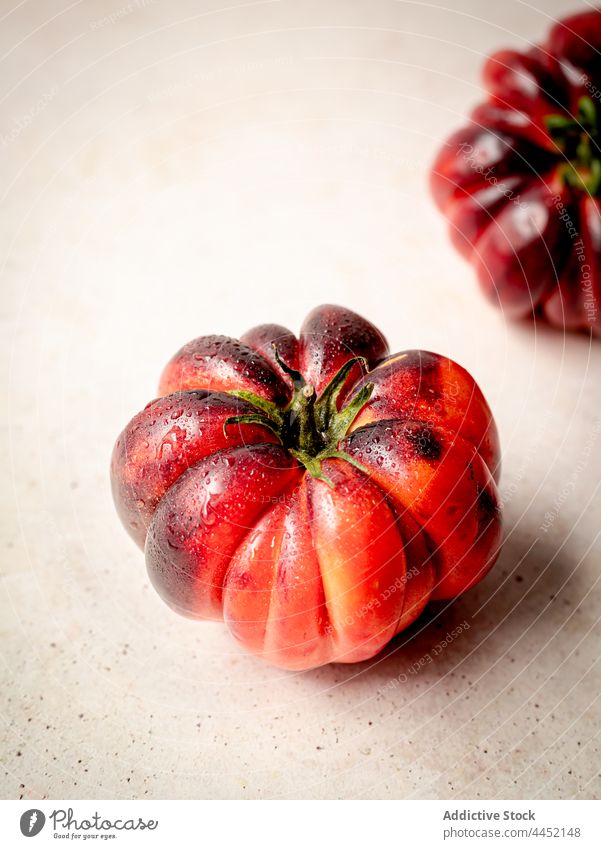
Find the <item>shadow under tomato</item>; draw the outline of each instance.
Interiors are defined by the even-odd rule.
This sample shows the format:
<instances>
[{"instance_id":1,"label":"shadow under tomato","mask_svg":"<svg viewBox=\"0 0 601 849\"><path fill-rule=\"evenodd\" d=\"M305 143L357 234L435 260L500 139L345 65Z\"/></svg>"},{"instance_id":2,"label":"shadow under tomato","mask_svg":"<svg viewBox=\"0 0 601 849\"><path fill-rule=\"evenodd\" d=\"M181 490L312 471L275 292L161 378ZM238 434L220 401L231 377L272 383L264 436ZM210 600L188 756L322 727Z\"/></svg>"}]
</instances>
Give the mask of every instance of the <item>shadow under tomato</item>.
<instances>
[{"instance_id":1,"label":"shadow under tomato","mask_svg":"<svg viewBox=\"0 0 601 849\"><path fill-rule=\"evenodd\" d=\"M512 662L524 655L523 642L545 623L546 617L552 614L557 616L557 606L561 606L560 618L569 616L577 605L578 593L573 591L577 575L577 559L567 545L558 545L527 530L525 521L523 527L514 527L504 545L496 565L483 581L464 595L454 600L431 603L417 622L396 637L376 656L370 660L355 665L333 664L327 667L332 684L363 685L372 678L375 687L383 689L424 679L442 678L449 673L465 676L472 667L471 660L484 652L491 663Z\"/></svg>"}]
</instances>

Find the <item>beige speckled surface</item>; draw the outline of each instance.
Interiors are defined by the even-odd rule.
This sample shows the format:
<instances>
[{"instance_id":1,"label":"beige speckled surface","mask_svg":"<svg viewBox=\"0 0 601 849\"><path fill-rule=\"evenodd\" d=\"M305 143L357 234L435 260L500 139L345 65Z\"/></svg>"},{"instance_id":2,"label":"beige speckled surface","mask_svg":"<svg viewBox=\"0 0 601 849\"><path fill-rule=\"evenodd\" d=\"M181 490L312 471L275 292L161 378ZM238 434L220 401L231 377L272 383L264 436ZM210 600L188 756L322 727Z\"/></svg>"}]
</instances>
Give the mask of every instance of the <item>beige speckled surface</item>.
<instances>
[{"instance_id":1,"label":"beige speckled surface","mask_svg":"<svg viewBox=\"0 0 601 849\"><path fill-rule=\"evenodd\" d=\"M478 68L484 51L541 36L550 16L579 7L559 0L496 3L456 0L444 7L412 2L253 2L220 9L219 2L58 2L14 4L0 3L1 302L2 397L7 399L0 446L4 472L1 504L2 764L0 791L4 797L231 797L599 797L599 636L600 586L601 346L527 325L511 327L477 295L471 274L447 243L445 228L427 196L425 173L436 145L478 96ZM362 311L385 331L393 348L424 347L451 355L475 373L497 416L503 442L507 541L497 569L477 588L452 606L439 605L383 658L354 667L333 666L302 675L280 673L239 652L220 624L195 624L172 615L148 586L141 555L121 529L111 503L107 474L112 441L131 415L152 398L161 366L179 345L202 332L238 334L259 321L272 320L297 328L308 309L326 299ZM448 630L470 624L446 649L433 654Z\"/></svg>"}]
</instances>

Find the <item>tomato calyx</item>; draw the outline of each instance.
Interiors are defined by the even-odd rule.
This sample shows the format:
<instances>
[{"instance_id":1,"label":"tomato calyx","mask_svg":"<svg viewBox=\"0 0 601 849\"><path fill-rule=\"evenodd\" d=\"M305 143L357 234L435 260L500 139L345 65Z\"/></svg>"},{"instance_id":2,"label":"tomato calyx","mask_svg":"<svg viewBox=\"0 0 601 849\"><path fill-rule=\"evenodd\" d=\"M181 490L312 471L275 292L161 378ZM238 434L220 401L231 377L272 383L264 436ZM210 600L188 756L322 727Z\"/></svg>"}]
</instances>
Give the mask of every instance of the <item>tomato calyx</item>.
<instances>
[{"instance_id":1,"label":"tomato calyx","mask_svg":"<svg viewBox=\"0 0 601 849\"><path fill-rule=\"evenodd\" d=\"M282 369L292 380L294 391L291 401L283 408L247 390L230 390L229 394L246 401L256 407L256 412L230 417L224 422L224 433L231 424L260 424L275 434L284 448L301 463L314 478L320 479L333 486L332 481L323 473L322 464L325 459L343 459L365 472L364 467L344 451L339 450L338 445L346 435L354 419L369 400L375 385L367 382L348 402L339 409L339 398L353 368L358 364L367 370L367 361L362 357L352 357L344 364L318 397L313 385L306 383L301 373L291 368L281 360L274 345L275 358Z\"/></svg>"},{"instance_id":2,"label":"tomato calyx","mask_svg":"<svg viewBox=\"0 0 601 849\"><path fill-rule=\"evenodd\" d=\"M601 194L601 154L599 124L596 107L591 98L583 95L578 102L578 111L576 117L559 114L548 114L543 121L558 150L568 161L561 165L560 175L566 185L585 192L590 195L597 196Z\"/></svg>"}]
</instances>

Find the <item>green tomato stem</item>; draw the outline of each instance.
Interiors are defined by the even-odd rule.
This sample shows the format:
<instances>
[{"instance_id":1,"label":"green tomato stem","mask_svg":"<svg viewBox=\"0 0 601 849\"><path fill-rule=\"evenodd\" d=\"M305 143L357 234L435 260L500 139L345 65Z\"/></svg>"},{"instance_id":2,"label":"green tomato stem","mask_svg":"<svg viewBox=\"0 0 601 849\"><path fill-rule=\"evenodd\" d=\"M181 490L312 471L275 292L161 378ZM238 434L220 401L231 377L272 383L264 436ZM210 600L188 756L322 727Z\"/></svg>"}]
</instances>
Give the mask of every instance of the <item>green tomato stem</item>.
<instances>
[{"instance_id":1,"label":"green tomato stem","mask_svg":"<svg viewBox=\"0 0 601 849\"><path fill-rule=\"evenodd\" d=\"M255 413L229 417L224 424L224 433L230 424L260 424L275 433L283 446L299 461L314 478L322 480L329 486L333 486L332 480L323 473L322 464L325 459L342 459L365 472L365 468L346 453L339 450L339 445L362 408L368 403L374 388L374 383L367 383L339 411L338 400L353 368L358 364L367 370L367 361L361 357L352 357L344 364L318 397L313 386L305 382L301 375L281 362L276 352L276 360L293 379L295 390L291 401L285 408L281 408L253 393L242 390L227 393L253 405L256 409Z\"/></svg>"}]
</instances>

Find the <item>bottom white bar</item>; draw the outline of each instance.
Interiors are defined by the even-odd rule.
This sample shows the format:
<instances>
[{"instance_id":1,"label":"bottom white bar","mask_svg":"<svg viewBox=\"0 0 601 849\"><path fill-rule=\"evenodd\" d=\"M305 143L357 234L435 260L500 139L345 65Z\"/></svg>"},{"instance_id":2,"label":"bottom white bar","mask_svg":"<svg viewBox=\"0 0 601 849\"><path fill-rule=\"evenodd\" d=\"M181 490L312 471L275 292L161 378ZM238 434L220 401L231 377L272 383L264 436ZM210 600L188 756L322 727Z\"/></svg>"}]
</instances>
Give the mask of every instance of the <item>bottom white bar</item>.
<instances>
[{"instance_id":1,"label":"bottom white bar","mask_svg":"<svg viewBox=\"0 0 601 849\"><path fill-rule=\"evenodd\" d=\"M256 847L264 849L316 849L329 845L342 849L417 846L421 848L469 846L478 847L572 847L576 849L598 849L601 845L601 803L593 801L308 801L65 801L0 801L0 847L81 845L201 847Z\"/></svg>"}]
</instances>

